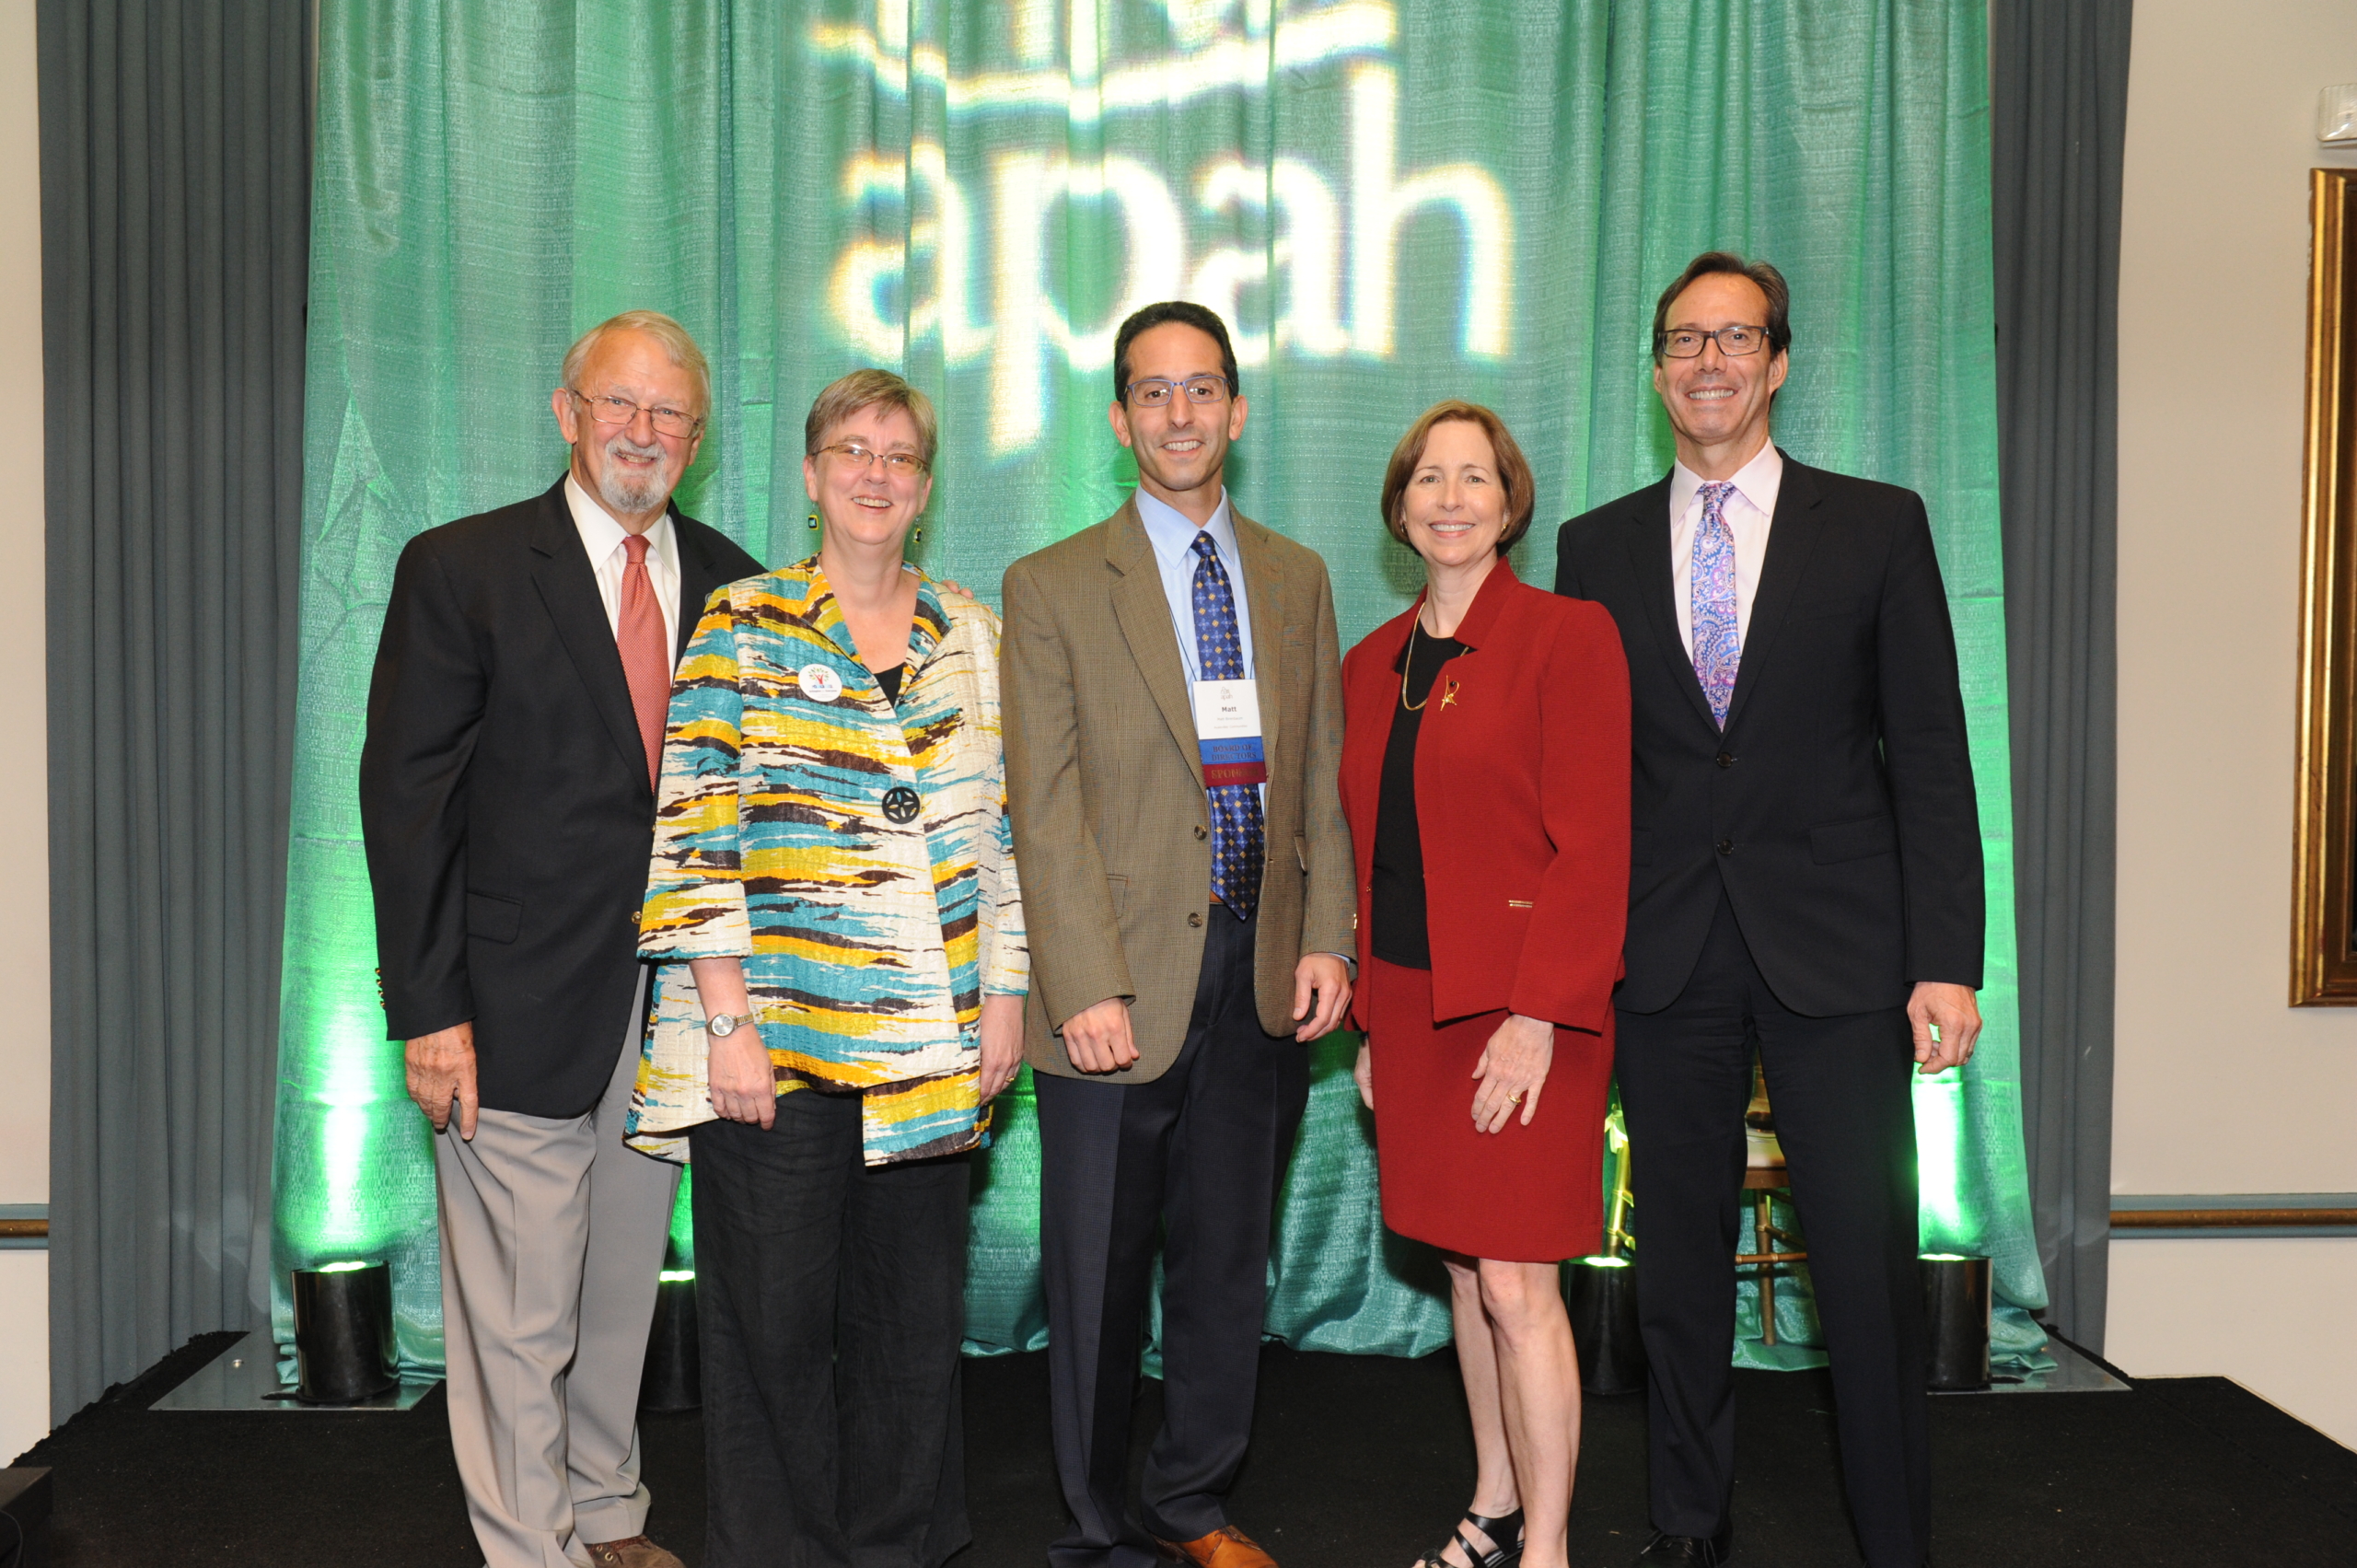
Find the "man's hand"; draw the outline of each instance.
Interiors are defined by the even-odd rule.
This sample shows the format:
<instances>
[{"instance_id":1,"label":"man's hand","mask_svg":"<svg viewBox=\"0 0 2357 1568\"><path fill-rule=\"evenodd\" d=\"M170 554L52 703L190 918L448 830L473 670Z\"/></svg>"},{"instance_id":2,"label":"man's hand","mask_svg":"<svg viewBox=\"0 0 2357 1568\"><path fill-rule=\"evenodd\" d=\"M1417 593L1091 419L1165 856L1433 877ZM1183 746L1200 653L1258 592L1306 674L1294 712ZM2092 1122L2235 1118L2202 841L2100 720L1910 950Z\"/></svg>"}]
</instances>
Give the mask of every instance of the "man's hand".
<instances>
[{"instance_id":1,"label":"man's hand","mask_svg":"<svg viewBox=\"0 0 2357 1568\"><path fill-rule=\"evenodd\" d=\"M1067 1019L1062 1030L1069 1060L1081 1072L1094 1074L1113 1072L1134 1063L1140 1057L1132 1040L1129 1005L1121 997L1104 999Z\"/></svg>"},{"instance_id":2,"label":"man's hand","mask_svg":"<svg viewBox=\"0 0 2357 1568\"><path fill-rule=\"evenodd\" d=\"M1014 995L988 995L982 1000L979 1029L981 1055L978 1084L979 1100L986 1104L1014 1082L1022 1059L1024 997Z\"/></svg>"},{"instance_id":3,"label":"man's hand","mask_svg":"<svg viewBox=\"0 0 2357 1568\"><path fill-rule=\"evenodd\" d=\"M1921 1075L1933 1075L1962 1064L1970 1058L1982 1026L1973 988L1949 982L1918 981L1907 1005L1913 1040L1913 1052Z\"/></svg>"},{"instance_id":4,"label":"man's hand","mask_svg":"<svg viewBox=\"0 0 2357 1568\"><path fill-rule=\"evenodd\" d=\"M436 1133L444 1132L449 1124L454 1098L457 1105L460 1138L470 1141L476 1131L478 1109L477 1069L470 1020L405 1042L406 1086L410 1096L429 1119Z\"/></svg>"},{"instance_id":5,"label":"man's hand","mask_svg":"<svg viewBox=\"0 0 2357 1568\"><path fill-rule=\"evenodd\" d=\"M1342 958L1329 953L1315 953L1304 956L1296 965L1293 1018L1303 1021L1295 1030L1296 1041L1306 1042L1319 1039L1339 1027L1346 1014L1352 993L1348 967Z\"/></svg>"},{"instance_id":6,"label":"man's hand","mask_svg":"<svg viewBox=\"0 0 2357 1568\"><path fill-rule=\"evenodd\" d=\"M724 1119L770 1128L774 1121L777 1090L774 1070L757 1025L745 1025L725 1039L707 1037L707 1072L709 1098L716 1113Z\"/></svg>"}]
</instances>

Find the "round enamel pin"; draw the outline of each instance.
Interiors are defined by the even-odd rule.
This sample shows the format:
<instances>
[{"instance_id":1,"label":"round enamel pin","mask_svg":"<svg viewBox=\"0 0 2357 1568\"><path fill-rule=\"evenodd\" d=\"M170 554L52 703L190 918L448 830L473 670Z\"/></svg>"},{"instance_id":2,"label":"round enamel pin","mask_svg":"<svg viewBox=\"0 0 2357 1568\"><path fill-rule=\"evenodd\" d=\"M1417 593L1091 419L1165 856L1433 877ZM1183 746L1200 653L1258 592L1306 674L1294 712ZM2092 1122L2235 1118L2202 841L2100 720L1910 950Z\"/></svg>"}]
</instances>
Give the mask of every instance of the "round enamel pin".
<instances>
[{"instance_id":1,"label":"round enamel pin","mask_svg":"<svg viewBox=\"0 0 2357 1568\"><path fill-rule=\"evenodd\" d=\"M841 695L843 689L842 679L833 669L823 664L815 662L805 665L798 672L798 682L804 695L813 701L830 703Z\"/></svg>"}]
</instances>

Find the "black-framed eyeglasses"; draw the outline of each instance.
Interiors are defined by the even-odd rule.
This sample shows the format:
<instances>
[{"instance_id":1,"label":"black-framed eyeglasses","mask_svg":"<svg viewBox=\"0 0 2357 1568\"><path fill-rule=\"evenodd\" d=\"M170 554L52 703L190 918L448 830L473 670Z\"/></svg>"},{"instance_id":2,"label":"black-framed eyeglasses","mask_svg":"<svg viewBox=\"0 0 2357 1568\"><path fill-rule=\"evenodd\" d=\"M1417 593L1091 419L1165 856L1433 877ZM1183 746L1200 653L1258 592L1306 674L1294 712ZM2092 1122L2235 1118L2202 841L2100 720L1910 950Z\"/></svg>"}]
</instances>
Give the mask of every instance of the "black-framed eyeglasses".
<instances>
[{"instance_id":1,"label":"black-framed eyeglasses","mask_svg":"<svg viewBox=\"0 0 2357 1568\"><path fill-rule=\"evenodd\" d=\"M1155 408L1167 406L1178 392L1182 390L1190 402L1200 405L1213 403L1234 392L1234 386L1223 376L1201 375L1178 382L1163 377L1144 377L1132 380L1123 390L1125 399L1139 407Z\"/></svg>"},{"instance_id":2,"label":"black-framed eyeglasses","mask_svg":"<svg viewBox=\"0 0 2357 1568\"><path fill-rule=\"evenodd\" d=\"M925 470L927 465L915 453L904 450L878 453L855 442L842 442L819 447L820 452L838 454L855 468L865 471L880 459L888 474L894 478L904 479L912 478Z\"/></svg>"},{"instance_id":3,"label":"black-framed eyeglasses","mask_svg":"<svg viewBox=\"0 0 2357 1568\"><path fill-rule=\"evenodd\" d=\"M1706 343L1715 341L1721 354L1730 357L1746 356L1759 352L1768 341L1767 328L1759 326L1737 325L1709 331L1688 328L1669 330L1663 334L1661 351L1666 357L1679 358L1699 357Z\"/></svg>"},{"instance_id":4,"label":"black-framed eyeglasses","mask_svg":"<svg viewBox=\"0 0 2357 1568\"><path fill-rule=\"evenodd\" d=\"M569 387L565 389L584 403L596 423L610 425L629 425L642 411L650 416L655 431L661 435L679 438L695 435L705 421L702 417L663 405L648 406L617 396L589 394Z\"/></svg>"}]
</instances>

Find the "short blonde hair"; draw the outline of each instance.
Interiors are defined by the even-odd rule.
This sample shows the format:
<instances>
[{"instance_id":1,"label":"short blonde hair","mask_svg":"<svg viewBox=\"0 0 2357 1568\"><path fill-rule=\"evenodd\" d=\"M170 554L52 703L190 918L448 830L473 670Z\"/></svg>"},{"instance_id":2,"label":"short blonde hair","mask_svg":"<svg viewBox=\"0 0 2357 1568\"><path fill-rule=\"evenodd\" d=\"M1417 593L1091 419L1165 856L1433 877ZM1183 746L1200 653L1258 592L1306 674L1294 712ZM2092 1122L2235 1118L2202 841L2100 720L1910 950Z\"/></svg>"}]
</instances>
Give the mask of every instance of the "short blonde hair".
<instances>
[{"instance_id":1,"label":"short blonde hair","mask_svg":"<svg viewBox=\"0 0 2357 1568\"><path fill-rule=\"evenodd\" d=\"M920 459L928 472L933 467L937 447L937 420L934 407L927 396L893 372L877 368L864 368L848 373L825 388L814 401L806 419L806 457L817 457L829 432L842 422L872 406L906 411L916 427Z\"/></svg>"},{"instance_id":2,"label":"short blonde hair","mask_svg":"<svg viewBox=\"0 0 2357 1568\"><path fill-rule=\"evenodd\" d=\"M1462 400L1446 400L1431 407L1413 423L1395 448L1387 466L1379 502L1385 525L1393 537L1408 544L1404 520L1404 493L1422 459L1433 428L1453 420L1480 426L1489 439L1506 495L1507 520L1495 550L1502 555L1528 531L1535 509L1535 480L1527 461L1501 418L1492 409Z\"/></svg>"},{"instance_id":3,"label":"short blonde hair","mask_svg":"<svg viewBox=\"0 0 2357 1568\"><path fill-rule=\"evenodd\" d=\"M675 319L652 309L633 309L616 315L584 332L568 350L563 361L561 374L564 387L576 389L583 370L601 337L610 331L632 331L649 336L662 344L672 365L690 373L697 387L699 416L709 416L712 401L709 362L689 331Z\"/></svg>"}]
</instances>

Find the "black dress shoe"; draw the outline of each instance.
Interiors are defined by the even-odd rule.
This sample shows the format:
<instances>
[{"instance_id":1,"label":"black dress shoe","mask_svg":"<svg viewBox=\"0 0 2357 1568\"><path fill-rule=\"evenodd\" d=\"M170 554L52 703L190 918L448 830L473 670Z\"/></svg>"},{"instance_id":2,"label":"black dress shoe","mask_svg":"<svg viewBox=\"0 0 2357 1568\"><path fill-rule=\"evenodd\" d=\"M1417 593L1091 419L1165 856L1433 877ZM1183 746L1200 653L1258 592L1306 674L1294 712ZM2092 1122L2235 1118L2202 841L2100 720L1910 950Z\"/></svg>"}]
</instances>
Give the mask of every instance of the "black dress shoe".
<instances>
[{"instance_id":1,"label":"black dress shoe","mask_svg":"<svg viewBox=\"0 0 2357 1568\"><path fill-rule=\"evenodd\" d=\"M1656 1533L1636 1561L1637 1568L1719 1568L1732 1560L1732 1527L1730 1521L1710 1539Z\"/></svg>"}]
</instances>

